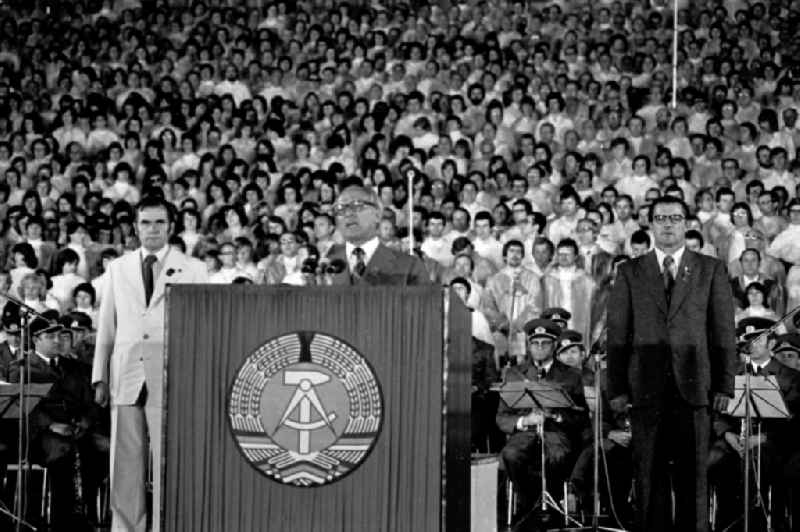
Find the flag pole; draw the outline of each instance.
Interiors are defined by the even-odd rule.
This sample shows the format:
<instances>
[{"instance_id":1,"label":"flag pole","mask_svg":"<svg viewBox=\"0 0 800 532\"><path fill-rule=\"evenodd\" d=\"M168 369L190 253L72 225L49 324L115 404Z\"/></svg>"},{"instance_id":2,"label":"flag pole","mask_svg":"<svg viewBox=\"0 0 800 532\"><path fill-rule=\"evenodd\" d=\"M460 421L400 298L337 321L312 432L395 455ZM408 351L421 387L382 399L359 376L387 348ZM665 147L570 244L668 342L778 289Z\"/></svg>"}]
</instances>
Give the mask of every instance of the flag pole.
<instances>
[{"instance_id":1,"label":"flag pole","mask_svg":"<svg viewBox=\"0 0 800 532\"><path fill-rule=\"evenodd\" d=\"M678 0L673 0L673 39L672 84L672 106L673 110L677 108L677 70L678 38Z\"/></svg>"},{"instance_id":2,"label":"flag pole","mask_svg":"<svg viewBox=\"0 0 800 532\"><path fill-rule=\"evenodd\" d=\"M414 191L413 186L415 173L413 169L409 169L406 173L407 177L408 197L407 206L408 204L408 232L409 254L413 256L414 252L415 243L413 231L413 217L414 197L413 199Z\"/></svg>"}]
</instances>

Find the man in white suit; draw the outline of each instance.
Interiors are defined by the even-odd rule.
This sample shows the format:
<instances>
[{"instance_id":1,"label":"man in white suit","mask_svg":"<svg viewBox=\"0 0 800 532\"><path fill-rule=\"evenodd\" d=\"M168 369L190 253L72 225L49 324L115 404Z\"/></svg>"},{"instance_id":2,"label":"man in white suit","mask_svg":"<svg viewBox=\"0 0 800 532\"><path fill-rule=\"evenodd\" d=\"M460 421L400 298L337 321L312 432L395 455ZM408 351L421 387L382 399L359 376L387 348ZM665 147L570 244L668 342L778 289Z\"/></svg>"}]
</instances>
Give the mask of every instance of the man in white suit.
<instances>
[{"instance_id":1,"label":"man in white suit","mask_svg":"<svg viewBox=\"0 0 800 532\"><path fill-rule=\"evenodd\" d=\"M148 455L148 435L153 459L152 531L156 532L160 529L161 467L162 384L164 368L165 334L165 288L168 283L207 283L207 269L201 261L186 256L167 246L168 236L172 230L171 213L162 198L143 198L138 206L137 230L143 247L110 262L107 271L107 277L99 311L96 344L92 376L96 402L103 405L111 403L111 489L112 531L140 532L146 531L145 473Z\"/></svg>"}]
</instances>

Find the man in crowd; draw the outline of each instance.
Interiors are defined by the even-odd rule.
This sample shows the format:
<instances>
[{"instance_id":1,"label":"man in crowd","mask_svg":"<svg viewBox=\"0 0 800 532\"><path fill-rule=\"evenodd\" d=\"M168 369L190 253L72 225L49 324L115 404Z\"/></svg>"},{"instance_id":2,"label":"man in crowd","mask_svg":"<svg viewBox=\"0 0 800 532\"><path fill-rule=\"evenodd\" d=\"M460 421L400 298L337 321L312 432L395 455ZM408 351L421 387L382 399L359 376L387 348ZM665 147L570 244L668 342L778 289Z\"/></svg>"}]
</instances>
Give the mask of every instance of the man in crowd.
<instances>
[{"instance_id":1,"label":"man in crowd","mask_svg":"<svg viewBox=\"0 0 800 532\"><path fill-rule=\"evenodd\" d=\"M481 307L489 320L495 335L495 345L508 337L507 351L510 357L521 358L525 355L523 325L538 315L542 308L541 278L523 266L524 248L521 242L512 239L503 246L503 256L507 265L487 280Z\"/></svg>"}]
</instances>

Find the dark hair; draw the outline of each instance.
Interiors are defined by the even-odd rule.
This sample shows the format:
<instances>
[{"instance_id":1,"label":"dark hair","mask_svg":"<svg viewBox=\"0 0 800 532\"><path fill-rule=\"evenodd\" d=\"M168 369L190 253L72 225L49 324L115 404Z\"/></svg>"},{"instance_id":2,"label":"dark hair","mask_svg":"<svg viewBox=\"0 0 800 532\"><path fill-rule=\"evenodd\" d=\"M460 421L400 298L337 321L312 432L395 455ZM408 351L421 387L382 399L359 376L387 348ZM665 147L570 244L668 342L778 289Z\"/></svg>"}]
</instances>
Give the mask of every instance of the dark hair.
<instances>
[{"instance_id":1,"label":"dark hair","mask_svg":"<svg viewBox=\"0 0 800 532\"><path fill-rule=\"evenodd\" d=\"M704 245L704 239L702 235L699 231L692 229L685 232L685 239L688 240L690 239L697 240L700 244L701 249Z\"/></svg>"},{"instance_id":2,"label":"dark hair","mask_svg":"<svg viewBox=\"0 0 800 532\"><path fill-rule=\"evenodd\" d=\"M764 302L764 306L768 308L768 294L766 288L761 282L755 281L756 282L749 283L746 287L744 291L746 295L750 290L756 290L761 293Z\"/></svg>"},{"instance_id":3,"label":"dark hair","mask_svg":"<svg viewBox=\"0 0 800 532\"><path fill-rule=\"evenodd\" d=\"M170 247L175 246L180 249L182 253L186 254L186 244L180 236L174 235L168 238L168 244Z\"/></svg>"},{"instance_id":4,"label":"dark hair","mask_svg":"<svg viewBox=\"0 0 800 532\"><path fill-rule=\"evenodd\" d=\"M85 282L80 284L75 287L72 294L73 298L80 292L86 292L90 297L93 306L96 302L96 292L92 284L87 282Z\"/></svg>"},{"instance_id":5,"label":"dark hair","mask_svg":"<svg viewBox=\"0 0 800 532\"><path fill-rule=\"evenodd\" d=\"M635 231L631 236L631 244L645 244L649 248L651 243L651 239L647 231L642 229Z\"/></svg>"},{"instance_id":6,"label":"dark hair","mask_svg":"<svg viewBox=\"0 0 800 532\"><path fill-rule=\"evenodd\" d=\"M461 285L466 287L468 296L471 292L471 286L468 280L463 277L455 277L450 281L449 286L452 287L455 285Z\"/></svg>"},{"instance_id":7,"label":"dark hair","mask_svg":"<svg viewBox=\"0 0 800 532\"><path fill-rule=\"evenodd\" d=\"M173 207L162 197L151 195L147 195L142 198L136 208L137 214L142 212L143 210L148 209L162 208L166 211L169 223L172 224L174 219Z\"/></svg>"},{"instance_id":8,"label":"dark hair","mask_svg":"<svg viewBox=\"0 0 800 532\"><path fill-rule=\"evenodd\" d=\"M66 248L59 252L57 256L56 263L56 272L61 273L63 269L66 264L76 264L76 265L80 262L80 258L76 251L70 248Z\"/></svg>"},{"instance_id":9,"label":"dark hair","mask_svg":"<svg viewBox=\"0 0 800 532\"><path fill-rule=\"evenodd\" d=\"M451 252L453 255L457 255L472 245L471 241L466 237L461 236L454 239L451 245Z\"/></svg>"},{"instance_id":10,"label":"dark hair","mask_svg":"<svg viewBox=\"0 0 800 532\"><path fill-rule=\"evenodd\" d=\"M524 256L525 249L523 243L519 240L513 239L506 242L503 246L502 251L502 255L504 258L507 256L508 250L512 247L519 247L522 251Z\"/></svg>"},{"instance_id":11,"label":"dark hair","mask_svg":"<svg viewBox=\"0 0 800 532\"><path fill-rule=\"evenodd\" d=\"M565 238L560 240L556 248L566 248L566 247L570 248L574 251L576 256L577 256L579 252L579 248L575 240L571 238Z\"/></svg>"},{"instance_id":12,"label":"dark hair","mask_svg":"<svg viewBox=\"0 0 800 532\"><path fill-rule=\"evenodd\" d=\"M532 249L540 245L546 245L548 248L550 254L553 255L555 252L555 246L549 238L540 236L535 239L532 245Z\"/></svg>"},{"instance_id":13,"label":"dark hair","mask_svg":"<svg viewBox=\"0 0 800 532\"><path fill-rule=\"evenodd\" d=\"M38 264L38 260L36 256L35 251L31 244L25 242L21 242L14 245L12 249L12 258L18 253L23 255L25 264L30 268L35 269Z\"/></svg>"},{"instance_id":14,"label":"dark hair","mask_svg":"<svg viewBox=\"0 0 800 532\"><path fill-rule=\"evenodd\" d=\"M755 248L746 248L740 255L739 259L740 263L746 253L754 253L759 261L760 263L761 259L761 254L759 250Z\"/></svg>"},{"instance_id":15,"label":"dark hair","mask_svg":"<svg viewBox=\"0 0 800 532\"><path fill-rule=\"evenodd\" d=\"M481 211L476 213L474 222L476 225L478 221L483 220L488 220L490 227L494 227L494 220L492 214L487 211Z\"/></svg>"},{"instance_id":16,"label":"dark hair","mask_svg":"<svg viewBox=\"0 0 800 532\"><path fill-rule=\"evenodd\" d=\"M648 221L652 223L656 207L660 205L679 205L681 208L685 219L689 217L689 210L685 202L679 198L672 196L662 196L657 198L652 202L648 211Z\"/></svg>"},{"instance_id":17,"label":"dark hair","mask_svg":"<svg viewBox=\"0 0 800 532\"><path fill-rule=\"evenodd\" d=\"M719 202L722 196L734 196L735 198L735 194L732 189L731 189L727 187L722 187L717 190L717 191L714 197L715 198L715 202Z\"/></svg>"},{"instance_id":18,"label":"dark hair","mask_svg":"<svg viewBox=\"0 0 800 532\"><path fill-rule=\"evenodd\" d=\"M737 210L744 210L746 214L748 225L752 227L754 220L753 216L752 211L748 203L744 202L736 202L731 209L731 215Z\"/></svg>"}]
</instances>

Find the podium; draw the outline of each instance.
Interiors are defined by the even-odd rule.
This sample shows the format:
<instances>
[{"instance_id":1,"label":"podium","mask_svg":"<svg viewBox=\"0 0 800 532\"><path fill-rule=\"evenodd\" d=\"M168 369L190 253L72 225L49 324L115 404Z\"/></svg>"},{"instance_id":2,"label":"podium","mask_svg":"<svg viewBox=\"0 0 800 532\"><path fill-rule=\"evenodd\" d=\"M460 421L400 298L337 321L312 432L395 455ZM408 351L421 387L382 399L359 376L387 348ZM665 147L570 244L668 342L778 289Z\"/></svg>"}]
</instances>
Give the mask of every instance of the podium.
<instances>
[{"instance_id":1,"label":"podium","mask_svg":"<svg viewBox=\"0 0 800 532\"><path fill-rule=\"evenodd\" d=\"M459 299L434 287L286 287L179 285L168 288L167 301L163 530L170 532L252 532L297 531L344 532L463 531L469 528L471 337L469 312Z\"/></svg>"}]
</instances>

